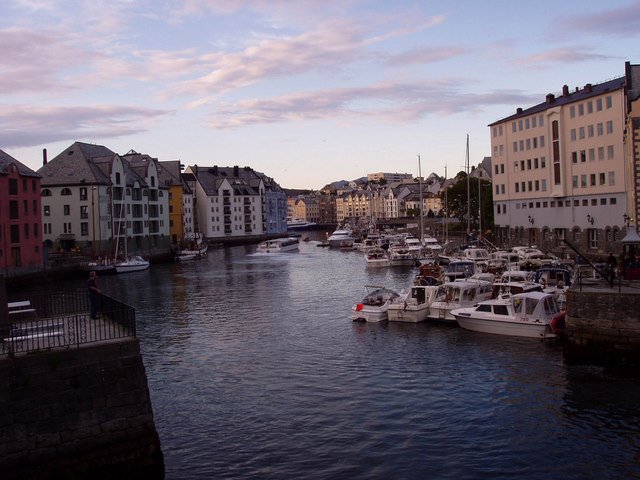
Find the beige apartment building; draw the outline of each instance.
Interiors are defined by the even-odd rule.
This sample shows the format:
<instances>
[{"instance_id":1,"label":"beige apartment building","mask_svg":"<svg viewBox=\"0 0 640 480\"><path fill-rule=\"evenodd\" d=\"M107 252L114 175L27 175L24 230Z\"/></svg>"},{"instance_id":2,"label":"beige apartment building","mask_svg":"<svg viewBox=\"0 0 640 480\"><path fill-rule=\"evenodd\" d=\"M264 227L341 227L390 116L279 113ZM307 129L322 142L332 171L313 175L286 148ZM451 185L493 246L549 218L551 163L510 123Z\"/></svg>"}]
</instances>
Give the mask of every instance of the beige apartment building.
<instances>
[{"instance_id":1,"label":"beige apartment building","mask_svg":"<svg viewBox=\"0 0 640 480\"><path fill-rule=\"evenodd\" d=\"M609 251L624 233L627 210L624 133L626 118L625 78L621 77L599 84L589 84L571 91L565 84L559 97L549 93L544 102L526 109L518 108L515 114L490 124L491 134L495 237L500 245L532 244L562 245L563 238L592 253Z\"/></svg>"}]
</instances>

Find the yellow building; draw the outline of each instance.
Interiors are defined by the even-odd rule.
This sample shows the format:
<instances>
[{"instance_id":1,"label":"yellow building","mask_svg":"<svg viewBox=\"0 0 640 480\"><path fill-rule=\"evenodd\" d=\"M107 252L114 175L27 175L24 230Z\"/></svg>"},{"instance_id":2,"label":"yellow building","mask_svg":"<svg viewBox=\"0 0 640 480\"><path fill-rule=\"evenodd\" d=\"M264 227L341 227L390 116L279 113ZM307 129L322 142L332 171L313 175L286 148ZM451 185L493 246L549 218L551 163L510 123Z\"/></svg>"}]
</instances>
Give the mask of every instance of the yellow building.
<instances>
[{"instance_id":1,"label":"yellow building","mask_svg":"<svg viewBox=\"0 0 640 480\"><path fill-rule=\"evenodd\" d=\"M183 185L180 179L181 168L180 161L160 161L159 164L160 168L158 174L161 185L169 188L169 216L171 243L175 245L179 244L185 237L184 227L183 210Z\"/></svg>"},{"instance_id":2,"label":"yellow building","mask_svg":"<svg viewBox=\"0 0 640 480\"><path fill-rule=\"evenodd\" d=\"M490 124L492 154L494 214L497 242L504 244L537 244L545 241L556 245L567 239L586 249L597 251L620 239L620 234L626 209L624 129L625 125L625 78L621 77L601 84L587 84L582 88L571 90L565 85L560 96L549 94L544 102L526 109L518 108L515 114Z\"/></svg>"}]
</instances>

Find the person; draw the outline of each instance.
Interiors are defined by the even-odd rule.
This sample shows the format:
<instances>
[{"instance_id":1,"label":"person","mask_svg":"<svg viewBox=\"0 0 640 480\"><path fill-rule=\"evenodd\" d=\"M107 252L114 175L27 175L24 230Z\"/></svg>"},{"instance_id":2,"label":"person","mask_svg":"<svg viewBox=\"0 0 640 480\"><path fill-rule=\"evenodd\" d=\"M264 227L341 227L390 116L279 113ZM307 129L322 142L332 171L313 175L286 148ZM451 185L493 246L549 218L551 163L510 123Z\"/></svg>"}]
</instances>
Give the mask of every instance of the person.
<instances>
[{"instance_id":1,"label":"person","mask_svg":"<svg viewBox=\"0 0 640 480\"><path fill-rule=\"evenodd\" d=\"M616 257L611 253L610 253L608 258L607 259L607 271L609 278L610 283L611 282L615 282L615 278L617 263Z\"/></svg>"},{"instance_id":2,"label":"person","mask_svg":"<svg viewBox=\"0 0 640 480\"><path fill-rule=\"evenodd\" d=\"M91 271L89 275L88 285L90 305L90 315L91 319L97 319L98 317L97 313L98 307L98 302L99 298L98 296L102 291L98 288L96 278L97 276L95 271Z\"/></svg>"}]
</instances>

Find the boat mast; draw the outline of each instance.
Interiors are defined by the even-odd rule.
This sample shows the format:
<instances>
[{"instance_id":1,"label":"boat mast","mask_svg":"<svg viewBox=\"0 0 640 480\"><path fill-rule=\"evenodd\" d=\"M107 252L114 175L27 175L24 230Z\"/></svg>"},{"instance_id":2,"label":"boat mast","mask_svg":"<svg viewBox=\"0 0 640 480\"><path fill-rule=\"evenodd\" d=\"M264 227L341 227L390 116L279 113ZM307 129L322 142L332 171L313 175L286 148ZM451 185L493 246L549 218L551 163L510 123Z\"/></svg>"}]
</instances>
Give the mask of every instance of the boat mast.
<instances>
[{"instance_id":1,"label":"boat mast","mask_svg":"<svg viewBox=\"0 0 640 480\"><path fill-rule=\"evenodd\" d=\"M467 242L470 235L470 180L469 175L470 177L469 160L469 136L467 133L466 144L466 161L465 163L467 175L467 234Z\"/></svg>"},{"instance_id":2,"label":"boat mast","mask_svg":"<svg viewBox=\"0 0 640 480\"><path fill-rule=\"evenodd\" d=\"M447 171L447 167L445 164L445 176L443 184L445 185L445 206L443 220L444 225L445 241L445 245L448 241L448 209L447 211L448 205L448 188L446 187Z\"/></svg>"},{"instance_id":3,"label":"boat mast","mask_svg":"<svg viewBox=\"0 0 640 480\"><path fill-rule=\"evenodd\" d=\"M421 170L420 155L418 155L418 174L419 190L420 190L419 194L420 202L419 212L420 218L420 241L422 242L424 236L423 213L423 200L422 183Z\"/></svg>"}]
</instances>

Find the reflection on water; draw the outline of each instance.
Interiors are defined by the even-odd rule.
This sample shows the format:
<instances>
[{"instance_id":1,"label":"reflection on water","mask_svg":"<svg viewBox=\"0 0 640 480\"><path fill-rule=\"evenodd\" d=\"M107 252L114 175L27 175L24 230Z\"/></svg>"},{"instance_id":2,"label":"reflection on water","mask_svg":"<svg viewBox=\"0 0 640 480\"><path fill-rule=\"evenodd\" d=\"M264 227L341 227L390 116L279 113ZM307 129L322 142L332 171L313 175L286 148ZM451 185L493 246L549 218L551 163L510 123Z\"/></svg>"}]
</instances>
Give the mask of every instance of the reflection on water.
<instances>
[{"instance_id":1,"label":"reflection on water","mask_svg":"<svg viewBox=\"0 0 640 480\"><path fill-rule=\"evenodd\" d=\"M299 253L254 256L255 246L214 249L201 261L155 266L147 271L98 279L102 288L135 307L155 416L165 456L168 479L237 478L359 478L444 479L511 478L639 478L638 449L640 383L634 380L608 377L600 371L563 365L561 347L532 340L485 335L445 326L426 324L366 324L350 322L350 308L362 298L365 284L378 284L399 290L410 287L414 269L367 269L361 253L328 250L303 241Z\"/></svg>"}]
</instances>

